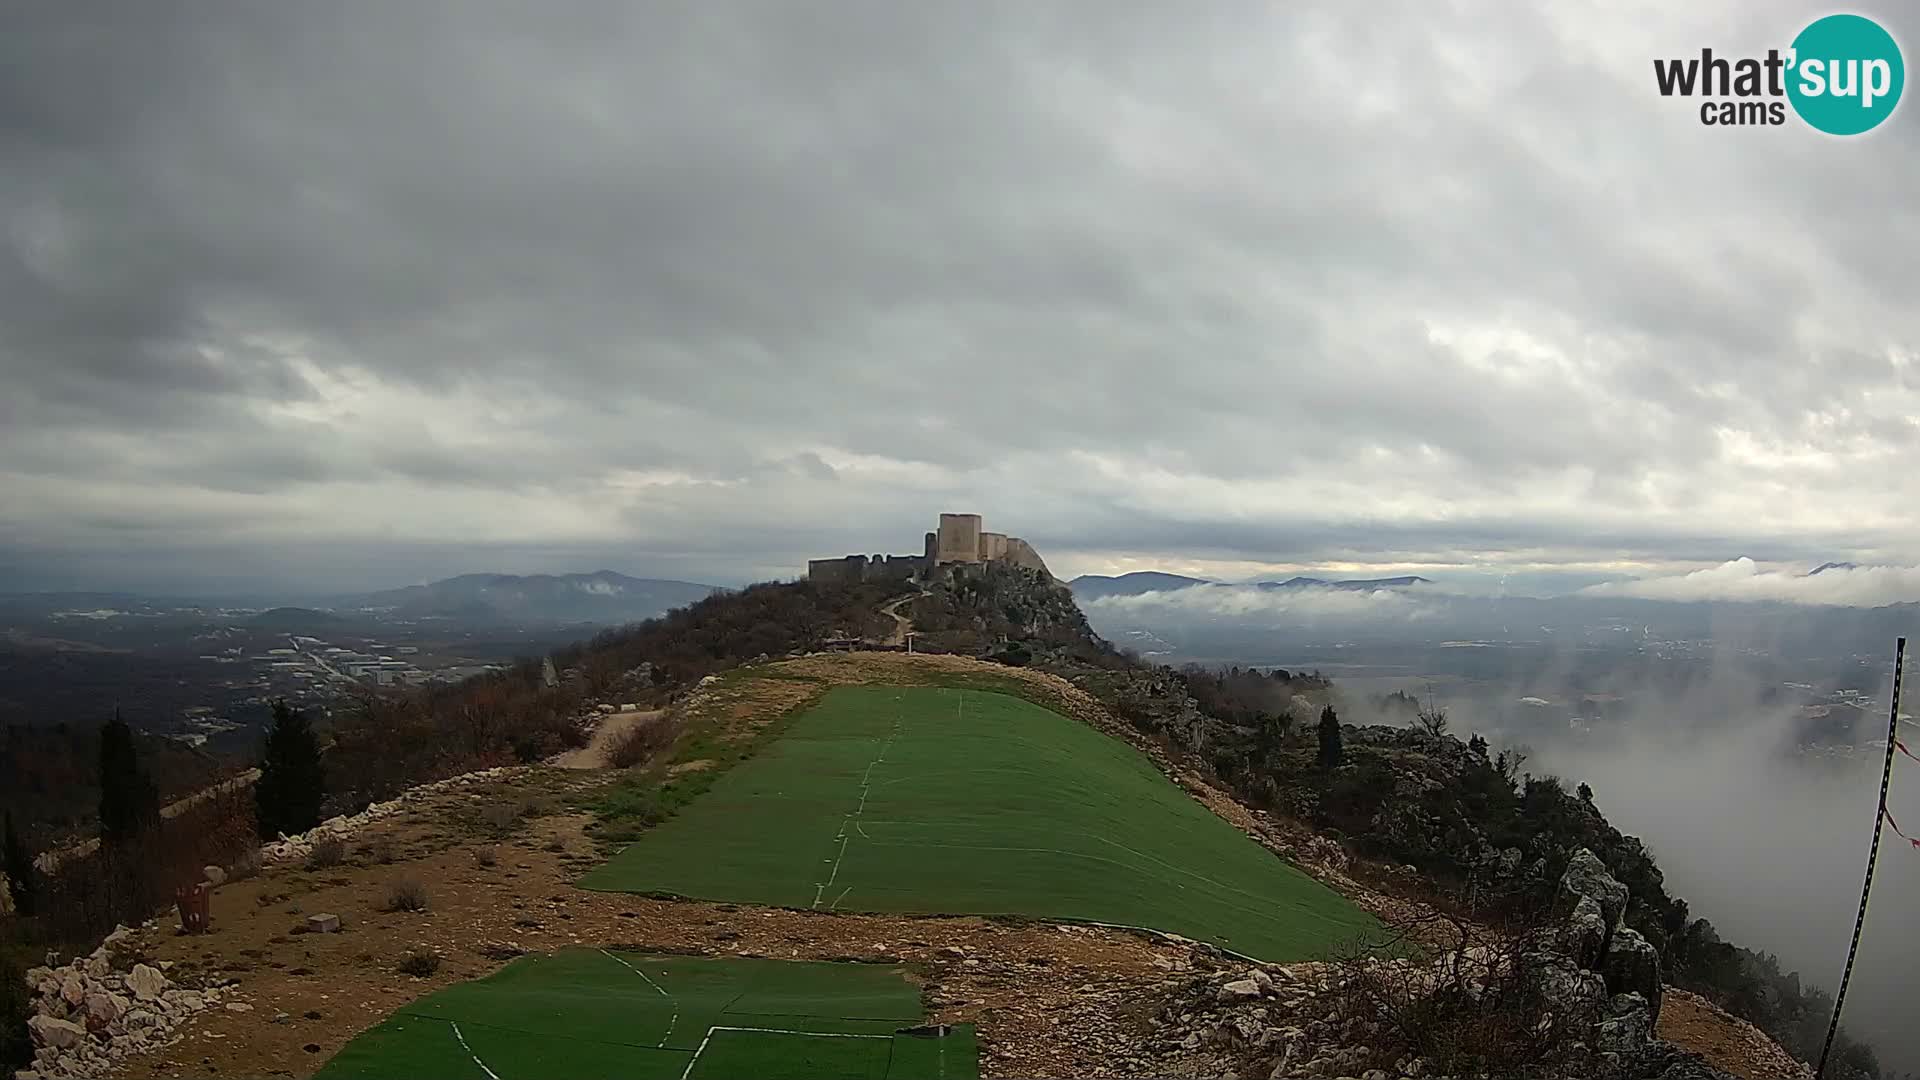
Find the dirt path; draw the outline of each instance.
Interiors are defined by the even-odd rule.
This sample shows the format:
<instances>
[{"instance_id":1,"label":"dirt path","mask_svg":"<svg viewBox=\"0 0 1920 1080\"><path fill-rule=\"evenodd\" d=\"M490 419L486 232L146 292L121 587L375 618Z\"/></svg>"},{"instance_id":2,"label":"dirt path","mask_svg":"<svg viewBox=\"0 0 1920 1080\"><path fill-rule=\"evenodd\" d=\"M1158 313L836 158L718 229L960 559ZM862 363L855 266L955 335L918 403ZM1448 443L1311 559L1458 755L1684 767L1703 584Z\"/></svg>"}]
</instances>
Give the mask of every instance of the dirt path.
<instances>
[{"instance_id":1,"label":"dirt path","mask_svg":"<svg viewBox=\"0 0 1920 1080\"><path fill-rule=\"evenodd\" d=\"M1791 1055L1748 1022L1735 1017L1697 995L1670 986L1665 990L1657 1031L1659 1037L1703 1056L1710 1064L1747 1080L1800 1080L1811 1075L1811 1069L1793 1059Z\"/></svg>"},{"instance_id":2,"label":"dirt path","mask_svg":"<svg viewBox=\"0 0 1920 1080\"><path fill-rule=\"evenodd\" d=\"M655 721L663 715L663 710L618 712L606 715L595 730L587 745L564 753L553 759L551 763L558 768L578 770L611 768L609 756L613 747L623 735L642 724Z\"/></svg>"},{"instance_id":3,"label":"dirt path","mask_svg":"<svg viewBox=\"0 0 1920 1080\"><path fill-rule=\"evenodd\" d=\"M900 613L900 607L930 594L925 591L897 599L882 607L879 611L894 620L895 628L889 636L882 644L896 646L905 644L907 635L912 632L912 621Z\"/></svg>"}]
</instances>

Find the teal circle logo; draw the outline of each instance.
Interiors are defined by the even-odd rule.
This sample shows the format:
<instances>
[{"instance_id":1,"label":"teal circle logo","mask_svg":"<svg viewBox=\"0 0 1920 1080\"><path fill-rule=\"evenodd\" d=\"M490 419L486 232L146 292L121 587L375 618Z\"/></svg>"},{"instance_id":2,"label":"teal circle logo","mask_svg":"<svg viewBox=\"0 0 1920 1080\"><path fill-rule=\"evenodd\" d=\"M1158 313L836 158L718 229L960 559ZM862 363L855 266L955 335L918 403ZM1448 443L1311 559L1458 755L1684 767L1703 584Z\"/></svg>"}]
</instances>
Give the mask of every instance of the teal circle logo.
<instances>
[{"instance_id":1,"label":"teal circle logo","mask_svg":"<svg viewBox=\"0 0 1920 1080\"><path fill-rule=\"evenodd\" d=\"M1880 125L1897 107L1904 85L1904 63L1898 44L1877 22L1859 15L1837 14L1820 18L1803 29L1793 41L1787 93L1794 110L1808 125L1828 134L1844 136L1860 134Z\"/></svg>"}]
</instances>

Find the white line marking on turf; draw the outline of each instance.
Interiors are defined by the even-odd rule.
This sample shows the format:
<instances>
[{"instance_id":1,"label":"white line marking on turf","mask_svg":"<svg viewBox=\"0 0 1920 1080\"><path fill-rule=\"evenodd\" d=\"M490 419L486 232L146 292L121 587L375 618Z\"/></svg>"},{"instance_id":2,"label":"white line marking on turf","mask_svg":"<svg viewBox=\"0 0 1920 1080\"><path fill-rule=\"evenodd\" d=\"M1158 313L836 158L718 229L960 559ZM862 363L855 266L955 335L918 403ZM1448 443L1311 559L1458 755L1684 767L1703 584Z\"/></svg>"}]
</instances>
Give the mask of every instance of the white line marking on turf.
<instances>
[{"instance_id":1,"label":"white line marking on turf","mask_svg":"<svg viewBox=\"0 0 1920 1080\"><path fill-rule=\"evenodd\" d=\"M604 949L600 949L601 953L626 967L662 995L673 1005L673 1010L668 1026L657 1047L664 1047L666 1042L670 1038L678 1019L678 1011L677 1000L667 991L638 968Z\"/></svg>"},{"instance_id":2,"label":"white line marking on turf","mask_svg":"<svg viewBox=\"0 0 1920 1080\"><path fill-rule=\"evenodd\" d=\"M502 1080L499 1076L490 1069L470 1048L456 1023L449 1021L452 1032L473 1061L491 1080Z\"/></svg>"},{"instance_id":3,"label":"white line marking on turf","mask_svg":"<svg viewBox=\"0 0 1920 1080\"><path fill-rule=\"evenodd\" d=\"M851 890L852 886L847 886L836 899L830 907L830 910L837 910L838 905Z\"/></svg>"},{"instance_id":4,"label":"white line marking on turf","mask_svg":"<svg viewBox=\"0 0 1920 1080\"><path fill-rule=\"evenodd\" d=\"M716 1032L726 1031L781 1034L823 1038L876 1039L893 1040L893 1035L812 1032L754 1027L724 1026L713 1026L708 1029L698 1047L682 1073L681 1080L687 1080L699 1058Z\"/></svg>"},{"instance_id":5,"label":"white line marking on turf","mask_svg":"<svg viewBox=\"0 0 1920 1080\"><path fill-rule=\"evenodd\" d=\"M816 896L811 908L817 909L824 897L824 892L835 883L850 839L847 826L850 821L862 837L867 837L860 821L871 790L873 769L884 762L886 754L899 732L903 718L897 716L894 725L875 758L870 763L863 776L860 799L855 811L844 817L836 838L840 841L840 847L834 860L829 878L824 882L816 884ZM834 903L834 909L845 895L844 891Z\"/></svg>"}]
</instances>

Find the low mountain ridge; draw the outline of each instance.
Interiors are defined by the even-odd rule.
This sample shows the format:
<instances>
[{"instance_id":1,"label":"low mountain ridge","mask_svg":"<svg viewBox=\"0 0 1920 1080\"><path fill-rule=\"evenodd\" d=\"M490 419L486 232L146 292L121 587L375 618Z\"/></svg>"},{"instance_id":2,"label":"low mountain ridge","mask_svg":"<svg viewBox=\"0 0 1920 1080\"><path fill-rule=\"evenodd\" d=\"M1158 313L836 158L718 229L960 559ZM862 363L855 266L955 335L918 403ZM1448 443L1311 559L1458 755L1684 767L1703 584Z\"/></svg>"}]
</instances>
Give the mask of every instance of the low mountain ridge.
<instances>
[{"instance_id":1,"label":"low mountain ridge","mask_svg":"<svg viewBox=\"0 0 1920 1080\"><path fill-rule=\"evenodd\" d=\"M594 572L558 575L467 574L426 584L366 594L347 601L342 606L384 609L401 616L615 624L652 618L722 591L716 586L673 580L633 578L607 569Z\"/></svg>"},{"instance_id":2,"label":"low mountain ridge","mask_svg":"<svg viewBox=\"0 0 1920 1080\"><path fill-rule=\"evenodd\" d=\"M1066 583L1077 598L1092 600L1112 596L1130 596L1150 592L1167 591L1214 583L1209 580L1156 571L1138 571L1116 576L1096 575L1081 575Z\"/></svg>"},{"instance_id":3,"label":"low mountain ridge","mask_svg":"<svg viewBox=\"0 0 1920 1080\"><path fill-rule=\"evenodd\" d=\"M1369 591L1392 588L1402 588L1432 583L1430 579L1414 575L1407 575L1385 578L1345 580L1333 580L1299 576L1282 581L1262 581L1253 583L1253 587L1265 590L1305 588L1317 588L1352 591Z\"/></svg>"},{"instance_id":4,"label":"low mountain ridge","mask_svg":"<svg viewBox=\"0 0 1920 1080\"><path fill-rule=\"evenodd\" d=\"M1432 584L1431 580L1415 574L1382 578L1345 580L1298 576L1281 581L1254 581L1243 585L1156 571L1138 571L1116 576L1082 575L1066 583L1076 599L1087 601L1181 590L1204 585L1251 588L1270 591L1313 588L1347 591L1369 591L1403 588Z\"/></svg>"}]
</instances>

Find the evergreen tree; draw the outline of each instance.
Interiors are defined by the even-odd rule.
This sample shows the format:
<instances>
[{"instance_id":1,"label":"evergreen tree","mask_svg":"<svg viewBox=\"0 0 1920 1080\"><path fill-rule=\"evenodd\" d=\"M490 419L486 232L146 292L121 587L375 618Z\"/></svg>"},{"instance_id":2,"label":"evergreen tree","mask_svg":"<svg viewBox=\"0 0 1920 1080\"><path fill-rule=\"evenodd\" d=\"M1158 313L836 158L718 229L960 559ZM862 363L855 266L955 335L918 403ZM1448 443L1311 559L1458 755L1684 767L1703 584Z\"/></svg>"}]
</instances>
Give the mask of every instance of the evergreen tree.
<instances>
[{"instance_id":1,"label":"evergreen tree","mask_svg":"<svg viewBox=\"0 0 1920 1080\"><path fill-rule=\"evenodd\" d=\"M18 962L10 952L0 949L0 1075L13 1075L14 1071L29 1068L33 1063L34 1045L27 1022L35 1010L23 973Z\"/></svg>"},{"instance_id":2,"label":"evergreen tree","mask_svg":"<svg viewBox=\"0 0 1920 1080\"><path fill-rule=\"evenodd\" d=\"M282 833L290 835L305 832L318 824L325 791L324 769L316 735L305 714L277 700L272 707L273 721L266 740L260 777L255 786L257 825L261 835L268 839Z\"/></svg>"},{"instance_id":3,"label":"evergreen tree","mask_svg":"<svg viewBox=\"0 0 1920 1080\"><path fill-rule=\"evenodd\" d=\"M1318 725L1319 751L1318 760L1322 768L1327 769L1335 768L1341 763L1343 756L1343 746L1340 724L1334 708L1330 704L1323 708Z\"/></svg>"},{"instance_id":4,"label":"evergreen tree","mask_svg":"<svg viewBox=\"0 0 1920 1080\"><path fill-rule=\"evenodd\" d=\"M160 818L158 792L152 780L140 766L132 730L116 710L113 719L101 728L99 770L100 793L99 816L103 843L114 844L134 838L143 832L158 825Z\"/></svg>"},{"instance_id":5,"label":"evergreen tree","mask_svg":"<svg viewBox=\"0 0 1920 1080\"><path fill-rule=\"evenodd\" d=\"M0 868L6 876L15 911L22 916L36 915L37 903L35 869L31 856L17 833L13 817L9 810L4 819L4 837L0 844Z\"/></svg>"}]
</instances>

